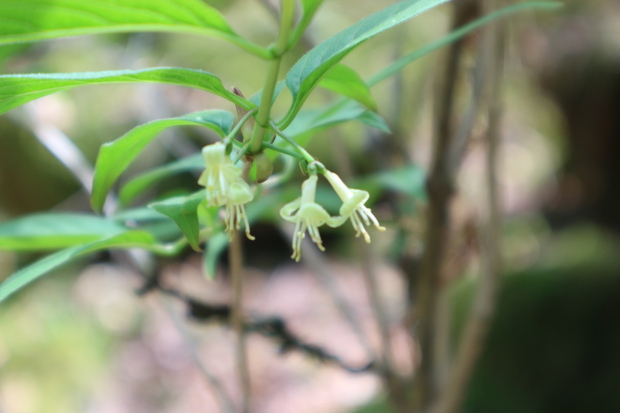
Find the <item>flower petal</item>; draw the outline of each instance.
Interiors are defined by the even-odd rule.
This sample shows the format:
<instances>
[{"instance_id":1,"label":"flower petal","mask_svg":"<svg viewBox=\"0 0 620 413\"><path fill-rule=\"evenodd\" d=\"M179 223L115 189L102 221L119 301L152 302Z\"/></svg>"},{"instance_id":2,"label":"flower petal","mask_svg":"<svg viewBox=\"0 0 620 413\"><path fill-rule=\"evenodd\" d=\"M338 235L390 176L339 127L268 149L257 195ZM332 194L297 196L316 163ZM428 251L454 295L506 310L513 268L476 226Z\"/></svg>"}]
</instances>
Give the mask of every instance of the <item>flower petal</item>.
<instances>
[{"instance_id":1,"label":"flower petal","mask_svg":"<svg viewBox=\"0 0 620 413\"><path fill-rule=\"evenodd\" d=\"M301 204L301 198L298 198L293 201L286 204L281 208L280 212L280 216L285 220L291 222L296 222L297 220L295 212L298 210Z\"/></svg>"}]
</instances>

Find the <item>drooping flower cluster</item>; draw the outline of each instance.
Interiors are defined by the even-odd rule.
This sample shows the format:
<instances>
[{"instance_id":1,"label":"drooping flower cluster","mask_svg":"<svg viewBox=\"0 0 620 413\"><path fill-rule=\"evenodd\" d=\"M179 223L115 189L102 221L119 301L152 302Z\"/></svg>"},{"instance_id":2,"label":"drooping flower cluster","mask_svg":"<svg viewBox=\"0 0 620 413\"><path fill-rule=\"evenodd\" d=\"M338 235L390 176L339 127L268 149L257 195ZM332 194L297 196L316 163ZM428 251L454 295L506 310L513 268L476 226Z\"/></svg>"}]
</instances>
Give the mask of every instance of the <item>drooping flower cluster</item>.
<instances>
[{"instance_id":1,"label":"drooping flower cluster","mask_svg":"<svg viewBox=\"0 0 620 413\"><path fill-rule=\"evenodd\" d=\"M226 229L232 238L234 231L240 228L243 221L247 238L254 239L250 232L248 220L245 210L245 204L253 200L253 193L249 185L241 176L242 172L226 154L226 146L219 142L203 147L202 152L206 168L199 178L198 183L206 188L206 194L207 206L226 206Z\"/></svg>"},{"instance_id":2,"label":"drooping flower cluster","mask_svg":"<svg viewBox=\"0 0 620 413\"><path fill-rule=\"evenodd\" d=\"M301 255L301 245L306 232L321 251L325 250L319 230L321 226L339 227L350 220L357 237L362 236L366 242L371 240L366 227L373 225L379 230L384 230L370 209L364 205L370 197L367 191L348 188L337 174L327 170L319 163L315 161L309 165L310 176L302 183L301 196L281 208L280 215L284 220L295 223L292 258L299 262ZM240 229L242 222L248 239L255 239L250 233L249 224L244 205L253 200L253 192L249 185L242 177L242 172L226 153L226 146L222 143L216 143L204 147L202 153L206 167L197 182L206 188L206 196L207 206L225 206L226 216L226 229L232 238L234 231ZM337 216L331 216L315 199L317 184L319 179L318 174L323 174L343 203Z\"/></svg>"},{"instance_id":3,"label":"drooping flower cluster","mask_svg":"<svg viewBox=\"0 0 620 413\"><path fill-rule=\"evenodd\" d=\"M302 185L302 193L300 197L284 206L280 212L282 218L296 224L293 239L293 253L291 257L297 261L301 259L301 244L307 230L312 241L323 251L324 249L318 228L326 224L331 227L338 227L350 219L357 236L363 235L366 242L370 243L370 237L365 227L372 223L378 230L385 230L368 207L364 205L369 197L368 192L349 188L345 185L338 175L327 170L324 175L335 191L342 200L343 204L340 209L340 215L331 217L322 206L315 202L315 195L318 178L316 174L311 175Z\"/></svg>"}]
</instances>

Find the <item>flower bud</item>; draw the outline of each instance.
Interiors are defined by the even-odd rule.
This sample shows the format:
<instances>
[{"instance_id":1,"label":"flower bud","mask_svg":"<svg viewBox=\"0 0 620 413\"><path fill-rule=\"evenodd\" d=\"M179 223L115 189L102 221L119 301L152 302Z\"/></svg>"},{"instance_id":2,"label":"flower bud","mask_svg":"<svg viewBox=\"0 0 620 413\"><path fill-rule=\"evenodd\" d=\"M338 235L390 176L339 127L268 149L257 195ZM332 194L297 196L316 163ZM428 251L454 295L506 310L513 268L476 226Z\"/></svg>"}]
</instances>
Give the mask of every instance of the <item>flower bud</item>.
<instances>
[{"instance_id":1,"label":"flower bud","mask_svg":"<svg viewBox=\"0 0 620 413\"><path fill-rule=\"evenodd\" d=\"M273 164L271 159L262 151L261 153L257 154L253 157L253 161L256 166L256 182L261 183L268 179L271 175L273 171Z\"/></svg>"}]
</instances>

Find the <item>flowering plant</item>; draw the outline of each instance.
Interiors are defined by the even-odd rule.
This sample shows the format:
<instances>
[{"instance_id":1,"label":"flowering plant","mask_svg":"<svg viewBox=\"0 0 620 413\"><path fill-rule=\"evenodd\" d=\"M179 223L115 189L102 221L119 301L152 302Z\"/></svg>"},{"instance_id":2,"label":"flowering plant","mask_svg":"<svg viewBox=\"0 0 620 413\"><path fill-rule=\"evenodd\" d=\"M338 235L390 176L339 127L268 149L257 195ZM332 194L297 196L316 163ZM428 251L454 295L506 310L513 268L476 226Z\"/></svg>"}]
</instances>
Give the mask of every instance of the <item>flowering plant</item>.
<instances>
[{"instance_id":1,"label":"flowering plant","mask_svg":"<svg viewBox=\"0 0 620 413\"><path fill-rule=\"evenodd\" d=\"M274 10L279 28L272 44L264 46L239 34L219 11L202 0L0 0L0 45L15 44L18 52L30 42L93 34L158 32L218 38L248 55L253 65L257 59L266 64L259 71L263 86L250 99L225 83L241 82L205 71L183 67L162 67L62 73L21 73L0 75L0 114L39 98L86 85L154 83L178 86L223 98L227 106L156 119L138 126L100 147L94 167L63 132L37 120L28 123L27 130L52 150L89 193L92 212L39 212L0 223L0 250L52 253L22 268L0 283L0 303L37 279L78 258L104 250L127 250L126 256L149 280L143 290L156 289L185 301L193 314L205 312L230 315L230 324L236 328L240 376L247 374L243 341L246 332L261 329L266 336L280 335L283 351L295 346L320 360L345 364L315 347L296 343L280 322L249 322L242 313L243 255L240 230L252 241L251 225L257 221L272 222L277 209L283 221L294 224L291 258L300 262L306 233L319 250L325 251L320 231L326 226L338 229L350 221L356 236L371 242L369 227L385 230L369 206L390 191L402 194L410 206L425 200L422 168L409 162L404 167L381 170L374 161L364 179L355 172L345 178L357 187L351 189L337 173L347 169L337 160L312 155L310 142L319 130L354 121L360 133L368 126L388 137L390 130L370 89L434 50L453 43L488 22L508 14L533 7L552 8L558 4L546 2L518 3L471 21L469 11L462 27L393 61L368 78L340 62L365 41L449 0L398 0L315 45L307 30L324 0L281 0ZM213 279L221 253L228 248L233 304L219 312L159 283L156 257L177 257L189 247L203 254L204 274ZM199 128L199 138L181 134L194 153L132 176L128 169L162 131L185 125ZM379 319L385 355L380 363L369 363L367 370L374 369L394 391L398 404L410 398L397 392L414 380L401 380L391 364L388 324L378 304L376 286L368 275L368 289ZM441 256L439 252L423 263L429 282L418 290L424 294L437 284ZM167 192L160 184L172 175L189 172L195 174L189 189L181 186ZM316 87L337 94L321 106L307 109L306 102ZM284 184L295 183L296 164L304 174L301 189L292 188L298 197L292 201ZM321 195L319 183L325 180L331 187L334 202ZM443 248L441 236L435 236L426 251ZM249 390L245 379L242 410L248 412ZM427 319L434 323L432 300L419 300L430 309ZM444 208L433 216L442 233ZM145 251L147 266L135 256L136 248ZM285 73L283 69L291 57L300 56ZM427 377L429 392L439 379ZM392 215L377 213L388 226ZM337 152L335 144L326 143L329 153ZM286 90L289 100L278 99L282 90ZM396 236L389 235L394 244L404 244ZM421 340L425 351L433 340ZM401 411L414 411L405 403ZM146 205L133 205L148 198ZM434 358L423 356L422 364ZM439 370L424 367L423 372Z\"/></svg>"}]
</instances>

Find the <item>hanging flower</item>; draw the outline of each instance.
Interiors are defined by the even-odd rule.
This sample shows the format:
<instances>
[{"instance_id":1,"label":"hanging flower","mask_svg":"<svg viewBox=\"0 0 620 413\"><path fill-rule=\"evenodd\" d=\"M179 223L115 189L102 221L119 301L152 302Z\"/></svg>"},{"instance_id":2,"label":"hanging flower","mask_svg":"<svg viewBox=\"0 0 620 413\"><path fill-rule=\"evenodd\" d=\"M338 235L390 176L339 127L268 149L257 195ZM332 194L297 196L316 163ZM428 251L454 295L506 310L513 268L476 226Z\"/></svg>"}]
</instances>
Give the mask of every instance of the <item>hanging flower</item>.
<instances>
[{"instance_id":1,"label":"hanging flower","mask_svg":"<svg viewBox=\"0 0 620 413\"><path fill-rule=\"evenodd\" d=\"M381 226L378 221L369 208L364 205L369 198L369 193L366 191L348 188L337 174L326 170L324 175L340 198L343 203L340 209L340 215L345 219L350 219L353 226L356 232L356 237L363 235L365 242L370 243L371 239L365 227L373 224L379 230L383 231L385 228Z\"/></svg>"},{"instance_id":2,"label":"hanging flower","mask_svg":"<svg viewBox=\"0 0 620 413\"><path fill-rule=\"evenodd\" d=\"M253 194L248 184L241 178L237 178L230 186L228 201L226 204L226 230L229 232L231 240L234 233L234 231L240 229L241 223L243 221L246 237L252 241L256 238L250 234L249 224L244 205L253 199Z\"/></svg>"},{"instance_id":3,"label":"hanging flower","mask_svg":"<svg viewBox=\"0 0 620 413\"><path fill-rule=\"evenodd\" d=\"M228 202L229 192L231 183L237 180L241 175L241 171L226 154L226 146L219 142L203 147L202 153L206 168L199 178L198 183L200 185L206 187L206 197L208 206L223 206Z\"/></svg>"},{"instance_id":4,"label":"hanging flower","mask_svg":"<svg viewBox=\"0 0 620 413\"><path fill-rule=\"evenodd\" d=\"M206 188L207 206L226 206L226 228L231 237L236 229L240 229L241 222L244 223L246 236L250 239L254 239L249 230L249 225L244 205L253 199L253 193L247 182L241 178L241 171L226 154L226 146L220 142L203 147L202 152L206 168L198 179L198 184Z\"/></svg>"},{"instance_id":5,"label":"hanging flower","mask_svg":"<svg viewBox=\"0 0 620 413\"><path fill-rule=\"evenodd\" d=\"M296 223L293 239L293 253L291 257L297 261L301 259L301 244L307 230L311 239L318 247L321 251L325 250L322 244L322 240L318 228L326 223L332 226L337 226L335 221L323 207L315 202L315 196L318 177L312 174L302 185L302 192L301 197L283 206L280 212L281 217L287 221Z\"/></svg>"}]
</instances>

